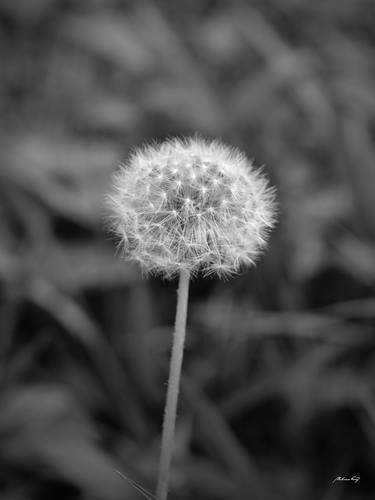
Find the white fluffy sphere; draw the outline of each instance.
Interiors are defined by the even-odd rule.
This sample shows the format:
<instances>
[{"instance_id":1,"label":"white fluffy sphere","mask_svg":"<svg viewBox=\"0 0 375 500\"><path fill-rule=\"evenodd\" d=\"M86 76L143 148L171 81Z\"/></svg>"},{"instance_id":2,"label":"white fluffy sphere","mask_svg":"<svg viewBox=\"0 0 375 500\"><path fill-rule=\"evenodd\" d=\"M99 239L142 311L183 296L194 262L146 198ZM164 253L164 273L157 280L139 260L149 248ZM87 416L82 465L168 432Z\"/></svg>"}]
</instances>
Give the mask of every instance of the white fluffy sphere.
<instances>
[{"instance_id":1,"label":"white fluffy sphere","mask_svg":"<svg viewBox=\"0 0 375 500\"><path fill-rule=\"evenodd\" d=\"M217 141L208 142L198 138L171 139L159 145L145 147L136 151L115 176L113 193L109 197L111 228L118 236L126 258L138 262L144 271L171 277L183 269L195 275L200 271L206 274L216 273L220 276L236 273L242 268L253 263L265 245L268 233L275 221L274 189L269 188L267 180L260 172L255 170L244 154Z\"/></svg>"}]
</instances>

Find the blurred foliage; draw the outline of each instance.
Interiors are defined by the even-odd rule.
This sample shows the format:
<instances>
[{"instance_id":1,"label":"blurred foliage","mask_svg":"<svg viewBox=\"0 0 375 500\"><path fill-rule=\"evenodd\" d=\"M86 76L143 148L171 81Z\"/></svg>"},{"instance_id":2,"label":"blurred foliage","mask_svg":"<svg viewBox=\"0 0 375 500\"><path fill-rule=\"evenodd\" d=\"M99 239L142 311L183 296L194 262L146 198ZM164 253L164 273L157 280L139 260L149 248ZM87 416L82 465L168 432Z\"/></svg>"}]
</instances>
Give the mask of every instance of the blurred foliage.
<instances>
[{"instance_id":1,"label":"blurred foliage","mask_svg":"<svg viewBox=\"0 0 375 500\"><path fill-rule=\"evenodd\" d=\"M374 29L375 3L371 0L248 0L157 1L139 0L3 0L0 4L1 109L0 228L0 491L2 500L111 500L143 498L115 469L153 491L155 483L176 284L142 279L138 270L115 256L114 242L102 230L103 200L116 165L134 147L150 139L195 132L240 146L257 162L264 162L280 196L280 222L267 254L258 267L231 281L197 280L192 286L188 339L170 499L212 500L259 499L317 500L370 499L375 495L375 293L375 38ZM332 483L335 476L361 476L359 483Z\"/></svg>"}]
</instances>

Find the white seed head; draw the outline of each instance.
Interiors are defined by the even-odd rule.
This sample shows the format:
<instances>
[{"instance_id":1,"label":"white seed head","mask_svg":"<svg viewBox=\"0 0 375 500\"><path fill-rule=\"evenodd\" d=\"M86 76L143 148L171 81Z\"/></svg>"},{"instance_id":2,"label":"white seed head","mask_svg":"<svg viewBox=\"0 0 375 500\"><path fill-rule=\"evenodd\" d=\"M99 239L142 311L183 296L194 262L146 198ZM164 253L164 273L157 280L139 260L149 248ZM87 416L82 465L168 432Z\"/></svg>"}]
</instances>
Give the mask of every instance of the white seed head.
<instances>
[{"instance_id":1,"label":"white seed head","mask_svg":"<svg viewBox=\"0 0 375 500\"><path fill-rule=\"evenodd\" d=\"M236 273L245 266L252 265L266 244L268 234L275 222L276 216L274 191L260 172L255 170L244 154L217 141L208 142L198 138L169 140L157 146L147 146L135 152L115 176L113 193L108 197L110 212L110 227L118 237L126 258L139 262L144 271L171 277L183 269L195 274L200 271L207 275L213 273L223 276Z\"/></svg>"}]
</instances>

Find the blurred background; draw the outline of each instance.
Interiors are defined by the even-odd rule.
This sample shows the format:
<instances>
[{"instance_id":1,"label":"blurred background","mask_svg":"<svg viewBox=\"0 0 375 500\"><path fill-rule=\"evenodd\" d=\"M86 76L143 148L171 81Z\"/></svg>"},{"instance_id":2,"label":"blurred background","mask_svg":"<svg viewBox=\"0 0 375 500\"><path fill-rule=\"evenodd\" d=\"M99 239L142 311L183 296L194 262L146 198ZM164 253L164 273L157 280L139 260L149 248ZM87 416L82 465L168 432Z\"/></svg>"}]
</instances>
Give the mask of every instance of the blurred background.
<instances>
[{"instance_id":1,"label":"blurred background","mask_svg":"<svg viewBox=\"0 0 375 500\"><path fill-rule=\"evenodd\" d=\"M234 0L177 0L2 0L0 4L0 145L0 495L2 500L138 500L142 497L115 469L154 492L176 295L176 282L142 278L138 268L115 256L115 242L103 229L103 202L115 170L134 147L152 139L198 132L239 147L265 169L278 191L281 218L267 252L257 267L232 280L198 279L191 286L188 333L170 500L349 500L375 497L375 3L371 0ZM332 483L337 476L351 478L354 474L361 480Z\"/></svg>"}]
</instances>

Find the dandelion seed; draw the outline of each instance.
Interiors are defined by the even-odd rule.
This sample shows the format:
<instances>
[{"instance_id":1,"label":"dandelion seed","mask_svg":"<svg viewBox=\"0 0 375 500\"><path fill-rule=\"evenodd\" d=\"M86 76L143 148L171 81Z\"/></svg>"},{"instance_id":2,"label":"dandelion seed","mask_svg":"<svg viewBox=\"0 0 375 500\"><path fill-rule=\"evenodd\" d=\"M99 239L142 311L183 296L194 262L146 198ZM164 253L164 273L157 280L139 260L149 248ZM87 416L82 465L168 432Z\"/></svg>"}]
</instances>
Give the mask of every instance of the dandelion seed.
<instances>
[{"instance_id":1,"label":"dandelion seed","mask_svg":"<svg viewBox=\"0 0 375 500\"><path fill-rule=\"evenodd\" d=\"M159 273L170 278L184 269L192 274L217 272L221 275L235 273L245 266L253 264L260 252L264 249L268 234L275 221L274 193L264 176L257 171L242 153L216 141L210 142L195 138L185 140L173 139L156 146L150 146L136 152L120 170L115 179L115 188L111 198L112 218L112 228L122 241L125 257L139 262L146 272ZM160 220L160 212L164 210L166 199L173 218L179 216L179 224L172 223L172 219L165 217L161 223L157 242L155 232L149 232L147 228L156 220ZM180 170L185 171L183 180L173 177ZM191 218L196 208L200 216ZM213 232L213 217L215 213L215 227Z\"/></svg>"}]
</instances>

